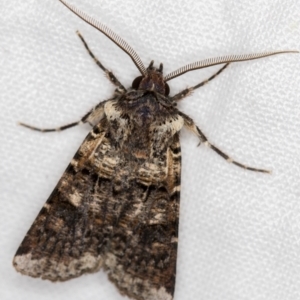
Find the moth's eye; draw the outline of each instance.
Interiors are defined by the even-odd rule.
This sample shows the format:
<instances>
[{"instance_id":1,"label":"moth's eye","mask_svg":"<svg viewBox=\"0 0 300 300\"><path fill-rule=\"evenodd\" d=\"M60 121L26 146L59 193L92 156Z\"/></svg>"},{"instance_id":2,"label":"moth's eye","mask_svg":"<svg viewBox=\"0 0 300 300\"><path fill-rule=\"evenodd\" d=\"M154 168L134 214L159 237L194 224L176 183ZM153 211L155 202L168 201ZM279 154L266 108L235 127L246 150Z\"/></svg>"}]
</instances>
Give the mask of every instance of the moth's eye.
<instances>
[{"instance_id":1,"label":"moth's eye","mask_svg":"<svg viewBox=\"0 0 300 300\"><path fill-rule=\"evenodd\" d=\"M143 76L138 76L140 77L135 78L133 82L132 83L132 88L137 90L138 89L141 82L143 78Z\"/></svg>"},{"instance_id":2,"label":"moth's eye","mask_svg":"<svg viewBox=\"0 0 300 300\"><path fill-rule=\"evenodd\" d=\"M170 89L168 84L166 82L165 85L165 96L168 96L170 92Z\"/></svg>"}]
</instances>

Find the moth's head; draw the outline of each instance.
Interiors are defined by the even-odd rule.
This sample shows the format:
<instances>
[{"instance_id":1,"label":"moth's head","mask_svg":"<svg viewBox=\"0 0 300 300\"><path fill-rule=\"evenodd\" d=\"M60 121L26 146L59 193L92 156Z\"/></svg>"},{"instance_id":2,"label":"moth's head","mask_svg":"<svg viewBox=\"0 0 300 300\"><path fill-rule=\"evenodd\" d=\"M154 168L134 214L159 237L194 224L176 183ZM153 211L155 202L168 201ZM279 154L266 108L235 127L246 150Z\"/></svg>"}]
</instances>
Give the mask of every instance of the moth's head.
<instances>
[{"instance_id":1,"label":"moth's head","mask_svg":"<svg viewBox=\"0 0 300 300\"><path fill-rule=\"evenodd\" d=\"M146 72L144 76L140 76L134 79L133 83L132 84L132 88L138 90L145 90L152 91L168 96L170 91L168 85L165 81L163 75L163 64L161 63L158 69L153 66L154 62L155 61L151 61L151 62L146 70Z\"/></svg>"}]
</instances>

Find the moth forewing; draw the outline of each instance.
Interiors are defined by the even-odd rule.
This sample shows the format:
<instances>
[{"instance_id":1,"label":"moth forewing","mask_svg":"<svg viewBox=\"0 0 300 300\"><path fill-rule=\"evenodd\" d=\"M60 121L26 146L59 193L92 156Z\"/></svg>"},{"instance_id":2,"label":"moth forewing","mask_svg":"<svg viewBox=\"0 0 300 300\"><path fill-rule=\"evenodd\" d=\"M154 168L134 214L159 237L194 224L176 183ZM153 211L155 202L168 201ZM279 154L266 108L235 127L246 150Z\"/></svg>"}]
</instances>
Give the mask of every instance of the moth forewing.
<instances>
[{"instance_id":1,"label":"moth forewing","mask_svg":"<svg viewBox=\"0 0 300 300\"><path fill-rule=\"evenodd\" d=\"M88 123L93 127L80 147L28 232L16 253L13 263L16 270L23 274L53 281L63 281L104 268L121 293L138 300L173 300L175 286L179 215L181 156L179 133L184 126L197 135L200 141L229 162L247 170L265 173L269 171L247 166L234 160L210 142L200 128L196 126L193 120L177 108L177 102L213 79L226 69L230 63L255 59L276 54L297 51L277 51L246 55L235 55L209 59L185 66L164 77L162 63L157 68L152 60L147 69L136 52L125 41L106 26L95 20L63 0L59 0L67 7L83 20L103 33L130 56L141 75L133 79L132 87L125 87L95 56L82 36L78 34L89 54L115 87L114 93L109 99L99 103L78 121L57 128L43 129L22 123L25 127L42 132L61 131L80 124ZM173 96L169 96L170 91L167 81L193 70L207 67L222 64L218 71L206 80Z\"/></svg>"}]
</instances>

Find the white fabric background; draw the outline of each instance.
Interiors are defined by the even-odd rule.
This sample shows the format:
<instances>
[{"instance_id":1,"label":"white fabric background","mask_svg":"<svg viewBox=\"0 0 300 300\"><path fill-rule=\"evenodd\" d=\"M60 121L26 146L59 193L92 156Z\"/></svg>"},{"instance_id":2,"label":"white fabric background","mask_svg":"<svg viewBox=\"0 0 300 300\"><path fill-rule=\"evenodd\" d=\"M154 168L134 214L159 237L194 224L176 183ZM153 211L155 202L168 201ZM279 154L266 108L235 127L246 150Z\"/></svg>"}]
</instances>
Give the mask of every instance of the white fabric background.
<instances>
[{"instance_id":1,"label":"white fabric background","mask_svg":"<svg viewBox=\"0 0 300 300\"><path fill-rule=\"evenodd\" d=\"M236 300L252 299L292 300L300 298L300 69L298 53L231 65L222 75L180 103L180 108L192 117L213 143L241 162L254 166L274 170L272 175L249 172L227 163L212 151L203 146L197 147L198 139L184 129L181 136L183 160L181 210L177 281L175 299ZM102 72L92 61L75 33L78 28L100 60L114 72L126 87L140 74L129 58L103 35L87 25L66 9L59 1L51 0L2 0L0 6L0 66L0 115L0 204L0 299L124 299L102 271L63 283L56 284L23 276L15 272L11 264L13 256L25 234L74 154L89 130L88 126L75 128L59 133L42 134L17 126L17 120L42 127L54 127L76 121L98 102L110 97L114 88L105 78ZM300 49L300 0L235 1L231 0L196 1L139 1L69 0L75 5L106 24L126 40L139 53L146 66L152 58L157 63L163 62L166 74L190 62L215 56L287 49ZM170 82L171 94L197 83L214 72L219 67L192 72Z\"/></svg>"}]
</instances>

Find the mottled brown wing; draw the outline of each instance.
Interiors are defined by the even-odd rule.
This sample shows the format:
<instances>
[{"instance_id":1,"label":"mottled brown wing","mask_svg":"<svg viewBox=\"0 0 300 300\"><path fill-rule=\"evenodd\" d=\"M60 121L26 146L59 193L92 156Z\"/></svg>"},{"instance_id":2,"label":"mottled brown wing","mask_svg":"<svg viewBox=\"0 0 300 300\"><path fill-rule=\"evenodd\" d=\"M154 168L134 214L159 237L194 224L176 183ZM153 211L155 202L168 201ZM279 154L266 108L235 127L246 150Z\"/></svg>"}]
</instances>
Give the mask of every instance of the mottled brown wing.
<instances>
[{"instance_id":1,"label":"mottled brown wing","mask_svg":"<svg viewBox=\"0 0 300 300\"><path fill-rule=\"evenodd\" d=\"M107 129L107 123L105 119L92 130L83 143L29 230L14 257L13 264L17 271L23 274L53 281L62 281L79 276L84 273L97 271L102 265L107 240L111 234L111 217L108 212L113 210L112 204L108 202L107 196L103 191L109 190L111 185L110 181L100 178L93 165L94 153L98 147L102 145Z\"/></svg>"},{"instance_id":2,"label":"mottled brown wing","mask_svg":"<svg viewBox=\"0 0 300 300\"><path fill-rule=\"evenodd\" d=\"M113 232L112 238L109 242L109 250L104 264L109 273L109 278L115 283L122 293L135 299L150 300L169 300L173 299L175 284L179 215L180 186L181 156L179 138L178 132L171 139L171 145L166 149L167 169L167 176L163 181L152 184L148 187L137 183L128 188L119 200L118 207L118 221Z\"/></svg>"},{"instance_id":3,"label":"mottled brown wing","mask_svg":"<svg viewBox=\"0 0 300 300\"><path fill-rule=\"evenodd\" d=\"M109 129L110 124L105 117L89 134L76 154L19 247L13 262L16 270L24 274L54 281L61 281L99 270L103 265L109 273L109 277L123 293L135 299L152 300L168 300L173 299L175 280L179 213L180 173L181 162L179 138L178 132L172 136L162 155L166 161L157 170L163 169L164 179L154 181L155 175L148 170L152 181L147 181L144 167L150 161L143 151L133 150L113 139Z\"/></svg>"}]
</instances>

